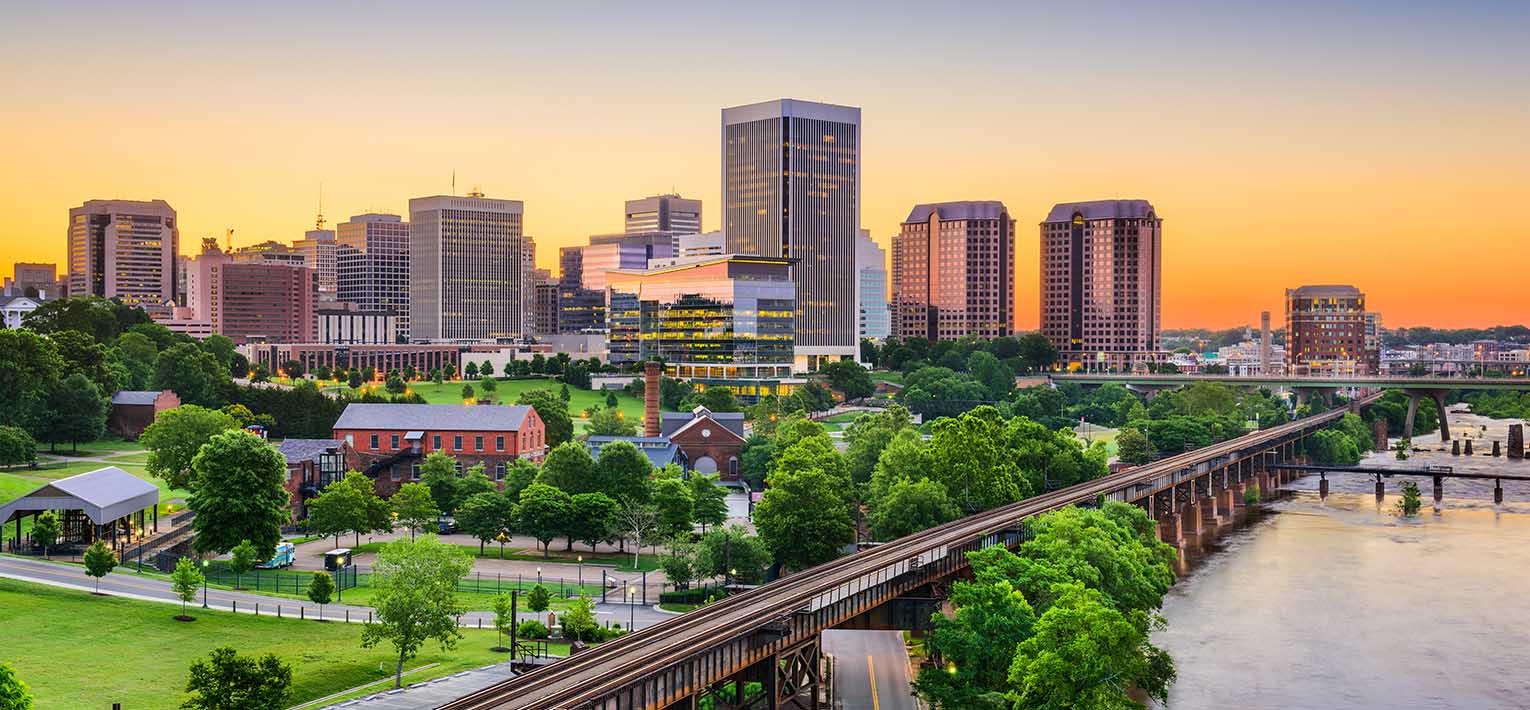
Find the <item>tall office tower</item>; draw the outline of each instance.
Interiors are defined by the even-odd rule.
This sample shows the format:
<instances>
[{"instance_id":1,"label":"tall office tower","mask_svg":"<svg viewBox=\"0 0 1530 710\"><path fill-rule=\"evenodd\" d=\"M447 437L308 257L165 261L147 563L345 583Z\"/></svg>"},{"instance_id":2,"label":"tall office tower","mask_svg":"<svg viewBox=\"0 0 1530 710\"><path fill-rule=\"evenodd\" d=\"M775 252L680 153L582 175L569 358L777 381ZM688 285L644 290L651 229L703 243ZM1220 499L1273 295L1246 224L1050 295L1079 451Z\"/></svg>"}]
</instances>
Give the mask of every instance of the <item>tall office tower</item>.
<instances>
[{"instance_id":1,"label":"tall office tower","mask_svg":"<svg viewBox=\"0 0 1530 710\"><path fill-rule=\"evenodd\" d=\"M584 254L587 247L564 247L560 249L560 263L558 301L558 333L585 333L600 332L606 330L606 306L604 292L584 288Z\"/></svg>"},{"instance_id":2,"label":"tall office tower","mask_svg":"<svg viewBox=\"0 0 1530 710\"><path fill-rule=\"evenodd\" d=\"M652 232L668 232L678 234L700 233L702 206L701 200L683 198L678 193L625 201L625 232L629 234Z\"/></svg>"},{"instance_id":3,"label":"tall office tower","mask_svg":"<svg viewBox=\"0 0 1530 710\"><path fill-rule=\"evenodd\" d=\"M307 267L316 270L319 292L319 297L322 302L334 302L337 297L337 258L338 244L335 230L325 229L325 221L321 212L316 219L315 229L306 231L303 238L293 243L293 250L304 255Z\"/></svg>"},{"instance_id":4,"label":"tall office tower","mask_svg":"<svg viewBox=\"0 0 1530 710\"><path fill-rule=\"evenodd\" d=\"M189 261L187 268L185 301L193 319L216 323L214 295L216 291L214 287L215 278L220 277L222 267L233 262L233 257L219 247L216 238L206 237L201 240L202 249L198 255Z\"/></svg>"},{"instance_id":5,"label":"tall office tower","mask_svg":"<svg viewBox=\"0 0 1530 710\"><path fill-rule=\"evenodd\" d=\"M553 278L548 270L539 269L534 272L535 304L535 334L540 335L555 335L559 333L559 291L560 285L557 279Z\"/></svg>"},{"instance_id":6,"label":"tall office tower","mask_svg":"<svg viewBox=\"0 0 1530 710\"><path fill-rule=\"evenodd\" d=\"M523 230L524 205L521 201L486 198L476 191L465 197L435 196L410 199L410 328L412 340L478 340L520 337L533 325L524 321L523 296L525 253Z\"/></svg>"},{"instance_id":7,"label":"tall office tower","mask_svg":"<svg viewBox=\"0 0 1530 710\"><path fill-rule=\"evenodd\" d=\"M537 277L535 264L536 248L534 237L526 236L522 241L522 257L521 270L519 276L522 337L536 334L537 311L536 307L537 285Z\"/></svg>"},{"instance_id":8,"label":"tall office tower","mask_svg":"<svg viewBox=\"0 0 1530 710\"><path fill-rule=\"evenodd\" d=\"M1090 369L1124 369L1137 363L1158 359L1161 346L1160 328L1162 221L1147 200L1105 200L1056 204L1040 227L1041 285L1041 332L1055 345L1065 363L1074 362Z\"/></svg>"},{"instance_id":9,"label":"tall office tower","mask_svg":"<svg viewBox=\"0 0 1530 710\"><path fill-rule=\"evenodd\" d=\"M921 337L930 340L952 340L970 336L989 339L1013 333L1015 221L1000 201L968 201L916 205L901 226L899 235L892 241L894 270L892 289L895 312L893 330L899 338Z\"/></svg>"},{"instance_id":10,"label":"tall office tower","mask_svg":"<svg viewBox=\"0 0 1530 710\"><path fill-rule=\"evenodd\" d=\"M252 340L289 343L314 342L317 337L317 272L303 265L241 260L219 248L215 239L202 239L202 251L191 263L187 276L187 303L193 320L210 322L213 331L241 344Z\"/></svg>"},{"instance_id":11,"label":"tall office tower","mask_svg":"<svg viewBox=\"0 0 1530 710\"><path fill-rule=\"evenodd\" d=\"M1365 296L1358 288L1346 285L1309 285L1286 290L1286 363L1291 373L1333 376L1376 373L1379 368L1379 345L1371 340L1378 320L1366 311Z\"/></svg>"},{"instance_id":12,"label":"tall office tower","mask_svg":"<svg viewBox=\"0 0 1530 710\"><path fill-rule=\"evenodd\" d=\"M398 334L406 340L409 336L410 269L409 226L398 215L374 213L353 216L348 221L336 224L336 283L338 300L355 304L360 311L393 313Z\"/></svg>"},{"instance_id":13,"label":"tall office tower","mask_svg":"<svg viewBox=\"0 0 1530 710\"><path fill-rule=\"evenodd\" d=\"M1269 311L1261 311L1261 325L1259 345L1260 372L1264 375L1274 375L1273 367L1272 348L1271 315Z\"/></svg>"},{"instance_id":14,"label":"tall office tower","mask_svg":"<svg viewBox=\"0 0 1530 710\"><path fill-rule=\"evenodd\" d=\"M871 237L869 231L861 229L857 239L856 260L858 279L858 339L884 340L891 333L888 294L888 273L886 267L886 253Z\"/></svg>"},{"instance_id":15,"label":"tall office tower","mask_svg":"<svg viewBox=\"0 0 1530 710\"><path fill-rule=\"evenodd\" d=\"M858 357L855 264L855 239L860 226L860 109L787 99L723 109L721 122L723 229L728 253L795 259L792 271L796 297L794 368L799 371L815 370L822 362Z\"/></svg>"},{"instance_id":16,"label":"tall office tower","mask_svg":"<svg viewBox=\"0 0 1530 710\"><path fill-rule=\"evenodd\" d=\"M123 303L166 311L176 300L175 268L179 237L176 212L165 201L91 200L71 210L68 234L69 270L68 288L71 295L122 299Z\"/></svg>"}]
</instances>

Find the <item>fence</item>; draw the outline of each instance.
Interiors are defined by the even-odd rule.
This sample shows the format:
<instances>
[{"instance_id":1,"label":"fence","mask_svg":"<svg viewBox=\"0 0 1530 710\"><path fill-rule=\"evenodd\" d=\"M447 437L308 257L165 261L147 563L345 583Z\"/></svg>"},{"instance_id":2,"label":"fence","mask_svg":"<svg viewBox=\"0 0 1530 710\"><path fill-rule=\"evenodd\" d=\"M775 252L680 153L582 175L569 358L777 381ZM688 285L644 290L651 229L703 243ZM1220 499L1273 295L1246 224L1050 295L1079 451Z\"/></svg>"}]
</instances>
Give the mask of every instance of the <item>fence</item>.
<instances>
[{"instance_id":1,"label":"fence","mask_svg":"<svg viewBox=\"0 0 1530 710\"><path fill-rule=\"evenodd\" d=\"M227 561L217 560L205 566L197 561L197 567L203 574L208 584L233 587L256 592L266 591L304 595L312 578L313 571L278 569L257 569L237 575L227 567ZM366 580L355 565L330 572L338 592L354 588ZM163 573L171 574L182 555L169 552L159 552L153 559L153 567Z\"/></svg>"}]
</instances>

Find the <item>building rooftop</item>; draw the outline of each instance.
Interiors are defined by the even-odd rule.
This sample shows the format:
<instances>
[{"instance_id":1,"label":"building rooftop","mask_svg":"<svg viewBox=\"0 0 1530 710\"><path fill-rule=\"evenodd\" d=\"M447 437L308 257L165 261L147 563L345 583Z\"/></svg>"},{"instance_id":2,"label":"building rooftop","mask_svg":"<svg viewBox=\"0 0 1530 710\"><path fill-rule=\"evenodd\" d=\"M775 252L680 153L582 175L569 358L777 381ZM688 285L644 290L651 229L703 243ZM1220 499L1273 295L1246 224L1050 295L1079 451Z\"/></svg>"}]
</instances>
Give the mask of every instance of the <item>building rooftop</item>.
<instances>
[{"instance_id":1,"label":"building rooftop","mask_svg":"<svg viewBox=\"0 0 1530 710\"><path fill-rule=\"evenodd\" d=\"M740 412L712 412L704 407L698 407L691 412L663 412L660 416L662 437L668 438L697 419L704 416L709 417L739 437L745 437L744 428L745 414Z\"/></svg>"},{"instance_id":2,"label":"building rooftop","mask_svg":"<svg viewBox=\"0 0 1530 710\"><path fill-rule=\"evenodd\" d=\"M633 444L649 458L651 464L656 467L662 467L672 463L684 466L684 455L678 446L665 437L625 436L590 436L586 443L592 457L598 457L602 446L618 441L625 441Z\"/></svg>"},{"instance_id":3,"label":"building rooftop","mask_svg":"<svg viewBox=\"0 0 1530 710\"><path fill-rule=\"evenodd\" d=\"M359 429L440 431L445 430L474 431L518 431L524 424L532 408L527 405L455 405L355 403L348 405L334 425L334 430Z\"/></svg>"},{"instance_id":4,"label":"building rooftop","mask_svg":"<svg viewBox=\"0 0 1530 710\"><path fill-rule=\"evenodd\" d=\"M1001 201L959 201L941 203L919 204L914 207L904 223L922 223L928 221L931 213L936 213L942 221L965 220L994 220L1007 216L1007 210Z\"/></svg>"},{"instance_id":5,"label":"building rooftop","mask_svg":"<svg viewBox=\"0 0 1530 710\"><path fill-rule=\"evenodd\" d=\"M1358 288L1350 285L1321 284L1319 285L1304 285L1287 291L1289 295L1300 297L1359 297L1363 294Z\"/></svg>"},{"instance_id":6,"label":"building rooftop","mask_svg":"<svg viewBox=\"0 0 1530 710\"><path fill-rule=\"evenodd\" d=\"M289 463L300 461L317 461L320 455L336 449L341 446L342 441L334 439L286 439L281 441L277 448Z\"/></svg>"},{"instance_id":7,"label":"building rooftop","mask_svg":"<svg viewBox=\"0 0 1530 710\"><path fill-rule=\"evenodd\" d=\"M1046 222L1070 222L1075 213L1081 213L1085 220L1112 219L1138 219L1156 216L1153 206L1146 200L1132 199L1122 200L1102 200L1067 203L1060 203L1054 206L1047 217Z\"/></svg>"},{"instance_id":8,"label":"building rooftop","mask_svg":"<svg viewBox=\"0 0 1530 710\"><path fill-rule=\"evenodd\" d=\"M111 401L112 405L153 405L157 399L161 395L161 391L135 391L121 390L113 394Z\"/></svg>"},{"instance_id":9,"label":"building rooftop","mask_svg":"<svg viewBox=\"0 0 1530 710\"><path fill-rule=\"evenodd\" d=\"M0 522L8 521L15 513L46 510L82 510L96 525L104 524L155 505L159 499L159 489L154 484L116 467L109 466L103 468L50 482L0 507Z\"/></svg>"}]
</instances>

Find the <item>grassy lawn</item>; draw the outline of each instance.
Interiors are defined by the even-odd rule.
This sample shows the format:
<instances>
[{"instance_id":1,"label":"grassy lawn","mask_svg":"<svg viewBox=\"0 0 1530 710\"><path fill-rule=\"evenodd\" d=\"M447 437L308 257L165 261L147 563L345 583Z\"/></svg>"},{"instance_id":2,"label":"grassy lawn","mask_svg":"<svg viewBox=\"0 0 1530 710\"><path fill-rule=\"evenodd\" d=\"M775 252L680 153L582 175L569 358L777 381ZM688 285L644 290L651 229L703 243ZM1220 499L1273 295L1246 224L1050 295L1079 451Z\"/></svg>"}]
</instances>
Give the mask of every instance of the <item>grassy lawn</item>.
<instances>
[{"instance_id":1,"label":"grassy lawn","mask_svg":"<svg viewBox=\"0 0 1530 710\"><path fill-rule=\"evenodd\" d=\"M845 412L828 417L820 421L827 423L844 424L848 424L853 422L865 414L865 412Z\"/></svg>"},{"instance_id":2,"label":"grassy lawn","mask_svg":"<svg viewBox=\"0 0 1530 710\"><path fill-rule=\"evenodd\" d=\"M143 451L143 446L137 441L129 441L107 438L90 442L81 442L77 447L66 444L57 445L57 451L50 451L47 445L39 445L39 453L55 453L59 455L89 455L93 456L116 451Z\"/></svg>"},{"instance_id":3,"label":"grassy lawn","mask_svg":"<svg viewBox=\"0 0 1530 710\"><path fill-rule=\"evenodd\" d=\"M34 693L38 710L109 707L115 702L134 709L176 708L181 701L188 665L217 646L230 645L243 654L273 652L293 667L292 704L297 704L385 678L378 665L391 669L395 660L390 648L360 648L361 625L278 619L195 609L196 622L175 622L176 608L171 605L108 597L0 579L0 604L9 634L19 643L7 657ZM405 677L406 682L418 682L505 660L505 656L488 650L497 642L494 631L464 630L455 650L443 651L434 641L425 645L418 657L406 663L406 670L434 663L428 671Z\"/></svg>"},{"instance_id":4,"label":"grassy lawn","mask_svg":"<svg viewBox=\"0 0 1530 710\"><path fill-rule=\"evenodd\" d=\"M504 548L502 553L498 545L490 544L484 548L484 554L480 555L478 545L457 545L472 556L484 559L495 559L572 564L578 564L582 555L584 564L595 566L614 566L618 572L635 572L659 570L659 556L646 553L639 555L638 566L633 568L631 554L594 554L589 552L554 550L545 558L540 550L509 547ZM354 553L377 553L383 544L374 542L351 547ZM599 575L598 569L594 574Z\"/></svg>"}]
</instances>

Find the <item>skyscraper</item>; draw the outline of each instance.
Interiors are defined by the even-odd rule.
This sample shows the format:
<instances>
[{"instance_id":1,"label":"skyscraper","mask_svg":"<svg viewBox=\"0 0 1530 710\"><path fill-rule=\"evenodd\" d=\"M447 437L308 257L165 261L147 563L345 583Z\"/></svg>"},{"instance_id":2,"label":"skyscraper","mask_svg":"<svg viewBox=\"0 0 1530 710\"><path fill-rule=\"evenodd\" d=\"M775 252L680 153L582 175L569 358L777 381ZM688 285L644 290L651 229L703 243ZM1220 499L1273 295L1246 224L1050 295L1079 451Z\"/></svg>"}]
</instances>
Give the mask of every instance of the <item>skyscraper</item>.
<instances>
[{"instance_id":1,"label":"skyscraper","mask_svg":"<svg viewBox=\"0 0 1530 710\"><path fill-rule=\"evenodd\" d=\"M860 224L860 108L784 99L723 109L721 126L723 227L728 253L795 259L791 269L796 291L794 369L811 370L828 361L858 356L855 263L855 240Z\"/></svg>"},{"instance_id":2,"label":"skyscraper","mask_svg":"<svg viewBox=\"0 0 1530 710\"><path fill-rule=\"evenodd\" d=\"M95 296L121 299L124 303L165 311L177 300L175 271L179 237L176 212L165 201L91 200L71 210L68 234L69 270L68 284L70 296Z\"/></svg>"},{"instance_id":3,"label":"skyscraper","mask_svg":"<svg viewBox=\"0 0 1530 710\"><path fill-rule=\"evenodd\" d=\"M1380 316L1366 311L1365 295L1356 287L1347 285L1309 285L1286 290L1286 362L1289 373L1337 376L1342 375L1373 374L1379 370L1379 339L1376 335Z\"/></svg>"},{"instance_id":4,"label":"skyscraper","mask_svg":"<svg viewBox=\"0 0 1530 710\"><path fill-rule=\"evenodd\" d=\"M933 340L952 340L970 336L993 338L1013 334L1015 222L1001 201L968 201L915 205L893 242L893 273L894 333L901 338L919 337Z\"/></svg>"},{"instance_id":5,"label":"skyscraper","mask_svg":"<svg viewBox=\"0 0 1530 710\"><path fill-rule=\"evenodd\" d=\"M632 234L651 232L668 232L678 234L700 233L702 206L701 200L684 198L677 194L668 194L626 201L624 213L625 233Z\"/></svg>"},{"instance_id":6,"label":"skyscraper","mask_svg":"<svg viewBox=\"0 0 1530 710\"><path fill-rule=\"evenodd\" d=\"M336 224L337 255L336 260L337 300L354 303L360 311L393 313L399 334L405 338L409 337L410 270L409 227L398 215L371 213L351 217L349 221Z\"/></svg>"},{"instance_id":7,"label":"skyscraper","mask_svg":"<svg viewBox=\"0 0 1530 710\"><path fill-rule=\"evenodd\" d=\"M435 196L410 199L410 331L412 340L478 340L521 337L534 325L526 321L527 246L523 231L523 203L516 200L492 199L475 192L466 197Z\"/></svg>"},{"instance_id":8,"label":"skyscraper","mask_svg":"<svg viewBox=\"0 0 1530 710\"><path fill-rule=\"evenodd\" d=\"M1075 362L1090 369L1121 369L1158 358L1161 345L1160 328L1162 221L1147 200L1103 200L1087 202L1056 204L1040 227L1041 287L1040 309L1041 332L1054 344L1064 362Z\"/></svg>"},{"instance_id":9,"label":"skyscraper","mask_svg":"<svg viewBox=\"0 0 1530 710\"><path fill-rule=\"evenodd\" d=\"M203 239L203 250L189 265L187 280L187 303L193 319L210 323L213 331L242 344L252 339L283 343L308 343L317 339L317 272L300 263L292 264L239 259L222 251L213 238Z\"/></svg>"},{"instance_id":10,"label":"skyscraper","mask_svg":"<svg viewBox=\"0 0 1530 710\"><path fill-rule=\"evenodd\" d=\"M863 339L882 340L890 335L890 317L888 299L888 273L886 267L886 253L871 237L869 231L861 230L857 239L856 261L858 285L858 338Z\"/></svg>"},{"instance_id":11,"label":"skyscraper","mask_svg":"<svg viewBox=\"0 0 1530 710\"><path fill-rule=\"evenodd\" d=\"M303 238L293 243L293 251L303 255L307 267L316 271L319 299L324 302L334 302L337 298L337 258L338 244L335 230L326 229L323 215L319 214L316 220L315 229L306 231Z\"/></svg>"}]
</instances>

